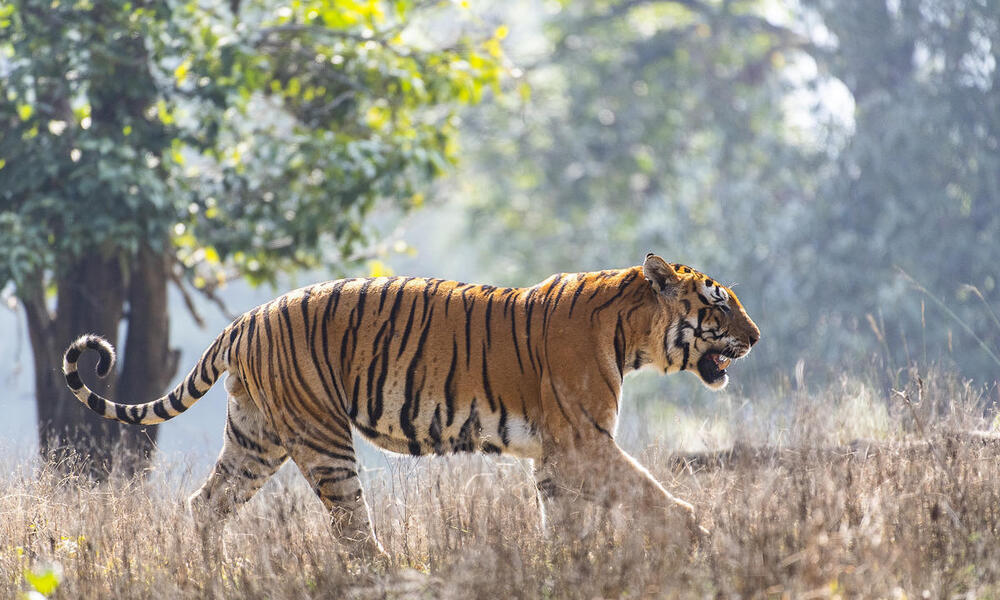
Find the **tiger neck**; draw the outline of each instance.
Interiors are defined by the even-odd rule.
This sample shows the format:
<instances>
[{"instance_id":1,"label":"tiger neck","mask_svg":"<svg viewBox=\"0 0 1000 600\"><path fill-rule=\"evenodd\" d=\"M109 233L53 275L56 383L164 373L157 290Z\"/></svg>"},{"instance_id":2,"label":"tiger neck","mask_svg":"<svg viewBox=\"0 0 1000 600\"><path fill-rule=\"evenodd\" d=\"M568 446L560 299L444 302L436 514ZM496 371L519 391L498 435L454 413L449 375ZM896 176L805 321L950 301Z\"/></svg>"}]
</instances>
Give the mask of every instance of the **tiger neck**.
<instances>
[{"instance_id":1,"label":"tiger neck","mask_svg":"<svg viewBox=\"0 0 1000 600\"><path fill-rule=\"evenodd\" d=\"M598 290L588 292L593 295L590 304L590 318L595 326L595 334L599 340L611 340L612 357L621 379L628 373L652 362L653 357L647 349L658 305L654 293L643 276L641 266L613 272L605 277L601 271Z\"/></svg>"}]
</instances>

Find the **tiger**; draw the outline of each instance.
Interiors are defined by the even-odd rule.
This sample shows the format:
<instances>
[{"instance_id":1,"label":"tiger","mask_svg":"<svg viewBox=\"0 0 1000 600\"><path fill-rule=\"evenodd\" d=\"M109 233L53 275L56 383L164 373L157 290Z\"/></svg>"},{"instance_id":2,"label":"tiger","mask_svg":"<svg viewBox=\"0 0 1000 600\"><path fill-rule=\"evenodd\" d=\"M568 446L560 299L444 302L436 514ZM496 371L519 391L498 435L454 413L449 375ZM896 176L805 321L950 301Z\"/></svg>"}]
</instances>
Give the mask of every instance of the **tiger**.
<instances>
[{"instance_id":1,"label":"tiger","mask_svg":"<svg viewBox=\"0 0 1000 600\"><path fill-rule=\"evenodd\" d=\"M120 404L95 393L82 382L76 363L87 349L98 352L97 376L108 376L115 363L115 350L97 335L81 335L65 351L63 369L67 385L81 402L106 419L141 425L161 423L184 413L226 372L227 407L223 448L206 481L186 502L200 522L218 523L245 503L290 458L327 509L335 534L355 552L384 557L359 478L352 431L388 452L415 455L466 453L502 454L530 459L545 526L569 527L580 497L613 506L628 503L671 523L702 531L690 504L674 496L615 442L624 375L645 367L667 373L690 371L713 391L727 386L730 363L746 356L761 334L732 290L695 269L648 253L642 265L623 269L553 275L526 289L473 284L433 278L391 277L340 279L293 290L238 317L218 335L184 379L165 396L143 404Z\"/></svg>"}]
</instances>

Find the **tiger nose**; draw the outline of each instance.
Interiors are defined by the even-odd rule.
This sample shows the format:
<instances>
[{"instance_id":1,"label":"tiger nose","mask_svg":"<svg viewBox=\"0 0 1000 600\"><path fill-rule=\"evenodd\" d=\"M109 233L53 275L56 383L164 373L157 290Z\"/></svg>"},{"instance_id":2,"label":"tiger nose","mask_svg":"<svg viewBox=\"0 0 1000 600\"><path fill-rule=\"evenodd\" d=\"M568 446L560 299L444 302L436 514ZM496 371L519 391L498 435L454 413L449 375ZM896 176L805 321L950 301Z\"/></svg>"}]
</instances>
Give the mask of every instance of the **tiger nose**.
<instances>
[{"instance_id":1,"label":"tiger nose","mask_svg":"<svg viewBox=\"0 0 1000 600\"><path fill-rule=\"evenodd\" d=\"M760 334L759 330L754 330L749 335L748 342L751 347L758 342L760 338Z\"/></svg>"}]
</instances>

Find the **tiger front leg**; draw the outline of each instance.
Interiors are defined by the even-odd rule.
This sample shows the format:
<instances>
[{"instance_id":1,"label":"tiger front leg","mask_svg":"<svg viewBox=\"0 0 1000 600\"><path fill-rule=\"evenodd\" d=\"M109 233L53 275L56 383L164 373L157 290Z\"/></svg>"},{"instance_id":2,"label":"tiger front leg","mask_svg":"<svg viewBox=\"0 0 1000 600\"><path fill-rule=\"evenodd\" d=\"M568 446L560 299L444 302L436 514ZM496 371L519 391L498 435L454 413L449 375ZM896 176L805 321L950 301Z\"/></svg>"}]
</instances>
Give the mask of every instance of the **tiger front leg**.
<instances>
[{"instance_id":1,"label":"tiger front leg","mask_svg":"<svg viewBox=\"0 0 1000 600\"><path fill-rule=\"evenodd\" d=\"M551 535L573 539L588 530L583 512L587 502L596 503L609 509L620 507L632 518L636 530L641 531L654 540L662 539L666 546L686 555L708 532L699 526L692 505L670 494L649 472L611 440L607 439L565 452L551 452L536 466L535 477L544 512L543 521L547 532Z\"/></svg>"}]
</instances>

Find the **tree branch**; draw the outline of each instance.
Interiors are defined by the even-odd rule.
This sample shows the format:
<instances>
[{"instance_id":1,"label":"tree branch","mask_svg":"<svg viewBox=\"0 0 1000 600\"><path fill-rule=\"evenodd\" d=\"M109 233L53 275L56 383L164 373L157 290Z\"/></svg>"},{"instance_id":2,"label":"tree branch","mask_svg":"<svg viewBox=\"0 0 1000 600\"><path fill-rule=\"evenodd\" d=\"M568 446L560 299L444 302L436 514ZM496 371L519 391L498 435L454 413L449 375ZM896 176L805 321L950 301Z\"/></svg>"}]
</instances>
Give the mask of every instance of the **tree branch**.
<instances>
[{"instance_id":1,"label":"tree branch","mask_svg":"<svg viewBox=\"0 0 1000 600\"><path fill-rule=\"evenodd\" d=\"M41 348L50 354L53 349L52 344L55 337L53 329L53 318L45 302L43 280L44 274L38 273L27 282L18 286L17 295L24 307L28 324L29 335L33 348Z\"/></svg>"},{"instance_id":2,"label":"tree branch","mask_svg":"<svg viewBox=\"0 0 1000 600\"><path fill-rule=\"evenodd\" d=\"M193 319L199 328L205 328L205 324L204 320L196 308L194 302L186 288L182 279L173 268L168 268L167 272L171 280L180 292L186 308ZM173 260L179 264L179 261L173 256Z\"/></svg>"}]
</instances>

